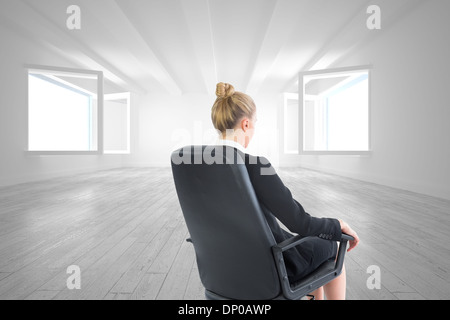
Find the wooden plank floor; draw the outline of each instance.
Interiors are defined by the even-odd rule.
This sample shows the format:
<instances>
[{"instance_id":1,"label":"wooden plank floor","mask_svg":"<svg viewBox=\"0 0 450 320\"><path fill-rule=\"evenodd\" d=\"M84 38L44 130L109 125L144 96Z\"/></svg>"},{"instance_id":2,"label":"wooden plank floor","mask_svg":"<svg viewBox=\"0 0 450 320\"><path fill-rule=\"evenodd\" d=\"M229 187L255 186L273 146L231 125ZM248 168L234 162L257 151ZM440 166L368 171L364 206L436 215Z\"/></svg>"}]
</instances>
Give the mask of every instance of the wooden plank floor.
<instances>
[{"instance_id":1,"label":"wooden plank floor","mask_svg":"<svg viewBox=\"0 0 450 320\"><path fill-rule=\"evenodd\" d=\"M142 168L125 168L0 188L0 299L204 299L203 289L199 279L193 247L184 240L189 236L176 197L170 169ZM316 216L339 217L349 222L358 232L362 241L360 247L346 256L348 290L347 299L450 299L450 202L432 197L303 169L278 169L279 175L308 212ZM72 265L80 266L81 274L81 290L67 289L67 268ZM381 271L381 288L370 290L367 286L368 266L378 266Z\"/></svg>"}]
</instances>

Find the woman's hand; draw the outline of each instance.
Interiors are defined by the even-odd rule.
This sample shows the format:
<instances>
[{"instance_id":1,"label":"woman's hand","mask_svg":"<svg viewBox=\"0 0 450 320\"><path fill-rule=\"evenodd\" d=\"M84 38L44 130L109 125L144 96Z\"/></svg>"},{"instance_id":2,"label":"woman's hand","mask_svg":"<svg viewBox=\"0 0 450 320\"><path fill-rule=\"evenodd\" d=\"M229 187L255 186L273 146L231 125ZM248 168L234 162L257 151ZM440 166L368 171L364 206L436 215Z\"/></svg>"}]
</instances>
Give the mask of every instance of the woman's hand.
<instances>
[{"instance_id":1,"label":"woman's hand","mask_svg":"<svg viewBox=\"0 0 450 320\"><path fill-rule=\"evenodd\" d=\"M354 238L354 240L349 241L350 245L347 251L348 252L349 252L357 246L360 240L357 234L347 223L340 219L338 219L340 223L342 233L344 233Z\"/></svg>"}]
</instances>

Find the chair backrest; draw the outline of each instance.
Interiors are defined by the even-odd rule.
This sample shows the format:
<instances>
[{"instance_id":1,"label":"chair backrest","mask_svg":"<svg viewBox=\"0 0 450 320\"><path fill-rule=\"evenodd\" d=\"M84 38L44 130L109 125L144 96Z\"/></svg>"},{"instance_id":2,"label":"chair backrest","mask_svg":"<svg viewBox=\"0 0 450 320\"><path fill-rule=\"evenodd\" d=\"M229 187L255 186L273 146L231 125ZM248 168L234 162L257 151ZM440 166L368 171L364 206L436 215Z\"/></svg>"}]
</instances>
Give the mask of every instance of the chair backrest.
<instances>
[{"instance_id":1,"label":"chair backrest","mask_svg":"<svg viewBox=\"0 0 450 320\"><path fill-rule=\"evenodd\" d=\"M234 148L223 146L189 146L172 153L172 170L178 196L182 210L194 246L201 281L207 290L230 299L271 299L280 294L280 284L271 250L272 246L276 244L261 207L257 199L242 157Z\"/></svg>"}]
</instances>

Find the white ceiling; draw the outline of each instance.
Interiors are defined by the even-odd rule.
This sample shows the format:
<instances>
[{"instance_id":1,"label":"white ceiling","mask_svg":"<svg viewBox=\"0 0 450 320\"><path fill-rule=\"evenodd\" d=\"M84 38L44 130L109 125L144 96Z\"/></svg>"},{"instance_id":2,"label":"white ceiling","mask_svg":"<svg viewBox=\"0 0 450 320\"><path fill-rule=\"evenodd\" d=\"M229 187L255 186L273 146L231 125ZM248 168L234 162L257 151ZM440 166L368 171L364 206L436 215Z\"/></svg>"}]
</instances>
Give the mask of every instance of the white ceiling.
<instances>
[{"instance_id":1,"label":"white ceiling","mask_svg":"<svg viewBox=\"0 0 450 320\"><path fill-rule=\"evenodd\" d=\"M402 16L420 5L421 0L195 0L0 0L0 24L14 32L30 39L63 56L79 67L104 71L107 81L119 88L142 93L155 92L166 92L177 94L192 92L213 93L217 82L228 82L233 84L237 90L251 93L296 91L297 72L330 67L346 57L353 49L374 40L391 25L400 21ZM372 4L378 4L382 9L382 31L371 31L366 27L367 7ZM78 5L81 9L81 30L70 30L66 27L67 9L71 5Z\"/></svg>"}]
</instances>

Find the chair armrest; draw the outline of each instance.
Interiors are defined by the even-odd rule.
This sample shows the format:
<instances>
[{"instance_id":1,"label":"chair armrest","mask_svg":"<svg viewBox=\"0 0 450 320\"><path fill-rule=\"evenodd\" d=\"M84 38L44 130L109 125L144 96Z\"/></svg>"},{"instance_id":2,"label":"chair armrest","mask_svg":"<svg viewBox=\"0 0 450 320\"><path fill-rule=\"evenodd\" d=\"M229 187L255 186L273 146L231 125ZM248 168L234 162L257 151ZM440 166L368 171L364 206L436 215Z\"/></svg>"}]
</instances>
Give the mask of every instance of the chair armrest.
<instances>
[{"instance_id":1,"label":"chair armrest","mask_svg":"<svg viewBox=\"0 0 450 320\"><path fill-rule=\"evenodd\" d=\"M280 243L279 243L273 247L277 250L281 250L281 252L283 252L292 248L308 240L310 240L317 237L312 236L306 237L305 237L298 235L284 241ZM353 237L343 233L339 242L345 242L350 241L355 239Z\"/></svg>"},{"instance_id":2,"label":"chair armrest","mask_svg":"<svg viewBox=\"0 0 450 320\"><path fill-rule=\"evenodd\" d=\"M311 283L304 283L300 282L300 285L294 287L293 289L289 281L282 253L304 242L317 237L309 237L295 236L280 243L272 247L274 257L278 271L279 276L284 296L289 299L299 299L317 289L339 275L342 271L344 259L348 241L354 240L353 237L343 233L340 240L339 239L340 245L335 264L333 270L312 280Z\"/></svg>"},{"instance_id":3,"label":"chair armrest","mask_svg":"<svg viewBox=\"0 0 450 320\"><path fill-rule=\"evenodd\" d=\"M341 239L348 241L352 241L355 240L354 237L351 236L343 233L341 237Z\"/></svg>"},{"instance_id":4,"label":"chair armrest","mask_svg":"<svg viewBox=\"0 0 450 320\"><path fill-rule=\"evenodd\" d=\"M299 235L292 237L280 243L279 243L273 247L273 250L284 252L308 240L310 240L317 237L310 236L308 237L304 237L302 236Z\"/></svg>"}]
</instances>

